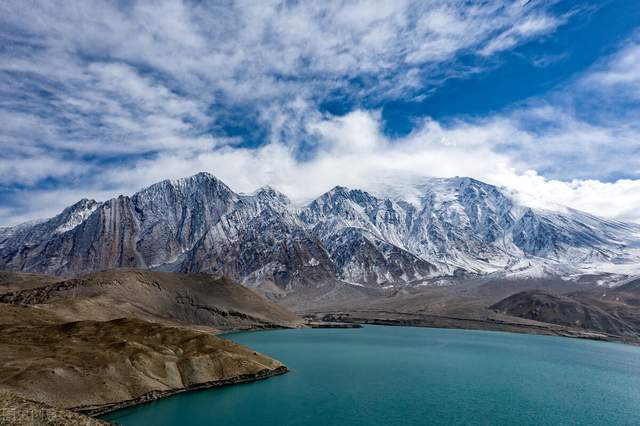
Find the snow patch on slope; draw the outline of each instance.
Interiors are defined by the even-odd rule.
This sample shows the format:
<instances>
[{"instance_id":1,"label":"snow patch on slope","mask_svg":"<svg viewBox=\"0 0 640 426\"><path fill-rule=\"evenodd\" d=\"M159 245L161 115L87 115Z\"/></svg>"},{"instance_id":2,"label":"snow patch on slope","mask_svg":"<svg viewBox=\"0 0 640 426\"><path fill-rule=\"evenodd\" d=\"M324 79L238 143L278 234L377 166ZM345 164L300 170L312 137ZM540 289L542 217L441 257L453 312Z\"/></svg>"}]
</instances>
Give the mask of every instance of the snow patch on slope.
<instances>
[{"instance_id":1,"label":"snow patch on slope","mask_svg":"<svg viewBox=\"0 0 640 426\"><path fill-rule=\"evenodd\" d=\"M59 234L67 232L73 229L79 225L83 222L99 207L99 203L88 204L84 209L77 210L71 213L67 221L56 228L54 232L55 233Z\"/></svg>"}]
</instances>

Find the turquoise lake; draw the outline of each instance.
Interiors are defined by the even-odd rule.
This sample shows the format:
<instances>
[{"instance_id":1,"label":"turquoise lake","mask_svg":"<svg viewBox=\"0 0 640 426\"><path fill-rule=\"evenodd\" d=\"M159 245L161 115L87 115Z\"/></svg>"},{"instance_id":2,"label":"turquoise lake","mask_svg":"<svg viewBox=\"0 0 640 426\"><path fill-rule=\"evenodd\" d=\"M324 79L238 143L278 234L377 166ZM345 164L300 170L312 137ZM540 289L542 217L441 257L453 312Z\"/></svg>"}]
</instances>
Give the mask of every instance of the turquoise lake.
<instances>
[{"instance_id":1,"label":"turquoise lake","mask_svg":"<svg viewBox=\"0 0 640 426\"><path fill-rule=\"evenodd\" d=\"M367 326L361 329L301 329L229 334L224 336L279 359L291 369L291 373L257 382L182 394L112 413L103 418L124 425L353 425L501 424L535 425L640 424L640 348L625 345L554 337L492 332L400 327Z\"/></svg>"}]
</instances>

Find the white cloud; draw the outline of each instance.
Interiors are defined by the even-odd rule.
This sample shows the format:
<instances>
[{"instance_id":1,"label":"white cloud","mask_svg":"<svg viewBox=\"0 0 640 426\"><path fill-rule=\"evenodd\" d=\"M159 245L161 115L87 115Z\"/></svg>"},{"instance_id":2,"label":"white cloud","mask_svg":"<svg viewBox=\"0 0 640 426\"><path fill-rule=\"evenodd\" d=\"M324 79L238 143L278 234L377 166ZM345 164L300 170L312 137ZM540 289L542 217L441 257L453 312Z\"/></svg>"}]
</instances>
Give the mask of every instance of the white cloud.
<instances>
[{"instance_id":1,"label":"white cloud","mask_svg":"<svg viewBox=\"0 0 640 426\"><path fill-rule=\"evenodd\" d=\"M410 176L424 176L485 175L494 169L496 163L508 163L508 158L492 152L489 146L442 129L438 123L428 121L421 131L399 140L390 140L383 135L380 128L380 117L375 113L355 111L344 116L323 118L307 123L307 127L317 139L320 148L312 159L305 161L298 160L292 147L276 142L254 149L231 148L169 155L139 162L132 168L117 169L103 175L107 180L131 191L135 187L128 186L131 181L137 187L165 178L185 176L203 170L208 171L220 178L238 191L250 191L267 183L279 189L298 201L308 200L337 185L367 188L374 190L399 174ZM487 161L477 161L479 155ZM470 133L482 131L473 129Z\"/></svg>"},{"instance_id":2,"label":"white cloud","mask_svg":"<svg viewBox=\"0 0 640 426\"><path fill-rule=\"evenodd\" d=\"M637 207L640 203L640 180L622 179L612 182L603 182L591 179L566 181L548 179L539 175L534 170L519 174L513 170L509 170L491 177L497 182L504 182L506 186L514 192L521 202L533 207L555 210L565 206L597 215L624 221L640 222L640 214Z\"/></svg>"},{"instance_id":3,"label":"white cloud","mask_svg":"<svg viewBox=\"0 0 640 426\"><path fill-rule=\"evenodd\" d=\"M557 27L565 20L561 19L542 15L530 17L520 22L516 25L505 30L495 38L491 39L481 51L482 55L492 55L498 52L509 49L525 40L552 32Z\"/></svg>"},{"instance_id":4,"label":"white cloud","mask_svg":"<svg viewBox=\"0 0 640 426\"><path fill-rule=\"evenodd\" d=\"M37 182L42 179L50 177L70 177L74 175L78 176L88 171L89 167L83 164L78 164L72 161L66 161L63 159L44 156L38 156L34 159L33 157L22 157L12 158L11 161L0 161L0 183L19 181L29 185Z\"/></svg>"},{"instance_id":5,"label":"white cloud","mask_svg":"<svg viewBox=\"0 0 640 426\"><path fill-rule=\"evenodd\" d=\"M59 74L77 66L80 59L72 55L79 53L87 60L107 57L114 61L142 65L161 72L180 83L180 87L193 95L206 88L223 90L230 96L254 99L260 96L272 96L290 88L291 84L281 84L274 75L319 77L325 85L337 76L353 76L365 73L375 73L385 79L398 72L398 66L408 63L440 62L450 59L461 50L485 51L485 44L508 32L511 46L538 34L551 31L561 22L547 15L542 6L523 7L519 2L488 1L472 6L461 0L446 3L391 0L387 1L323 2L238 2L225 5L173 1L155 2L139 1L120 7L115 3L88 1L81 4L36 2L27 6L19 2L5 4L2 11L7 28L19 28L25 35L21 41L32 41L35 36L43 48L29 51L12 66L28 68L35 72L43 72L46 62L37 60L43 58L69 62L54 73Z\"/></svg>"},{"instance_id":6,"label":"white cloud","mask_svg":"<svg viewBox=\"0 0 640 426\"><path fill-rule=\"evenodd\" d=\"M640 33L637 33L627 45L611 58L604 62L591 73L585 76L581 81L583 85L588 86L593 89L605 91L609 93L616 93L618 97L628 96L640 98Z\"/></svg>"},{"instance_id":7,"label":"white cloud","mask_svg":"<svg viewBox=\"0 0 640 426\"><path fill-rule=\"evenodd\" d=\"M451 63L459 51L473 53L498 34L525 25L533 14L539 19L546 14L544 6L523 8L517 1L510 3L494 0L473 6L462 0L445 3L405 1L307 2L247 1L223 5L212 2L173 1L116 3L89 0L81 2L1 2L0 7L0 42L13 48L0 50L0 120L4 123L0 131L0 184L33 185L42 179L72 177L97 168L119 156L124 163L142 156L164 158L179 152L189 158L230 142L226 139L201 136L220 125L227 108L254 109L259 122L250 124L267 128L270 140L295 145L305 134L309 119L318 116L317 102L332 90L344 88L350 78L366 75L370 82L355 94L398 97L424 86L424 75L415 67L429 65L428 80L433 81L478 70L459 69ZM530 35L516 31L514 44Z\"/></svg>"},{"instance_id":8,"label":"white cloud","mask_svg":"<svg viewBox=\"0 0 640 426\"><path fill-rule=\"evenodd\" d=\"M584 119L575 109L577 91L640 93L640 61L635 42L560 94L482 119L463 119L447 124L427 119L405 138L389 139L382 134L380 113L357 110L339 118L319 112L318 103L329 92L345 88L351 78L362 77L368 82L355 90L354 96L406 97L446 79L480 71L456 64L458 54L491 56L552 32L569 18L551 16L540 1L523 8L522 2L487 1L470 5L468 1L422 2L398 1L372 2L236 2L228 7L212 2L135 2L128 4L97 2L3 2L0 7L0 39L19 47L0 51L0 92L7 94L0 106L0 145L0 184L29 186L49 177L66 178L65 187L43 192L35 187L13 195L13 207L0 206L0 223L13 223L33 217L48 216L83 196L101 199L133 191L161 179L184 176L204 170L217 175L237 191L249 191L268 183L298 200L307 200L338 184L380 191L428 176L470 176L510 188L540 206L558 202L614 218L640 221L637 205L637 180L619 180L609 183L588 179L595 174L614 175L625 164L629 174L640 174L637 122L619 119L599 122ZM258 148L237 147L237 140L208 135L233 108L251 108L252 126L267 128L267 141Z\"/></svg>"},{"instance_id":9,"label":"white cloud","mask_svg":"<svg viewBox=\"0 0 640 426\"><path fill-rule=\"evenodd\" d=\"M268 183L299 202L305 202L338 184L384 194L390 191L408 196L412 195L412 185L425 177L471 176L512 190L523 202L534 207L549 208L566 205L595 214L622 220L640 221L640 214L636 208L640 203L640 180L620 180L608 183L590 179L564 181L545 178L530 170L522 169L508 154L496 152L496 145L505 140L533 139L532 135L517 126L517 121L504 117L479 123L460 122L447 126L428 119L415 131L405 138L390 140L382 134L380 118L376 112L355 111L342 117L316 117L305 125L316 136L319 148L312 159L303 162L296 158L294 148L275 141L256 149L240 148L229 145L213 149L175 151L139 161L133 166L116 167L100 172L98 181L87 182L81 189L40 193L30 201L33 215L51 213L53 205L65 206L81 196L98 196L103 199L122 193L129 194L158 180L187 176L200 171L207 171L219 177L236 191L249 192ZM16 212L6 212L6 219L15 219ZM47 208L40 207L45 199Z\"/></svg>"},{"instance_id":10,"label":"white cloud","mask_svg":"<svg viewBox=\"0 0 640 426\"><path fill-rule=\"evenodd\" d=\"M485 44L509 31L512 46L530 37L531 16L549 23L546 27L549 32L555 19L547 17L544 7L522 7L520 2L489 1L473 6L462 0L444 3L391 0L374 2L240 2L223 5L207 2L167 1L155 2L141 1L124 4L94 1L72 2L5 2L0 7L1 40L19 47L0 51L0 69L9 73L0 76L0 87L9 99L4 108L10 111L28 111L52 131L44 143L85 153L91 150L105 151L96 145L106 144L112 152L155 151L149 142L161 134L167 137L198 133L220 115L209 106L216 101L225 107L284 108L292 95L313 103L332 90L344 88L350 78L366 76L368 82L357 95L400 96L424 86L425 77L430 83L477 70L453 66L456 54L480 52ZM21 134L26 143L34 143L33 131ZM416 67L429 66L426 73L418 73Z\"/></svg>"},{"instance_id":11,"label":"white cloud","mask_svg":"<svg viewBox=\"0 0 640 426\"><path fill-rule=\"evenodd\" d=\"M318 138L322 148L311 161L298 161L290 147L274 142L257 149L222 148L217 150L165 155L138 162L135 167L118 168L102 173L100 177L114 187L111 194L129 193L162 179L187 176L199 171L208 171L222 179L235 190L249 192L262 185L269 184L281 190L299 202L307 201L336 185L344 185L380 193L405 190L410 193L412 184L424 177L472 176L514 191L526 204L543 208L555 208L559 205L566 205L592 213L621 220L640 221L636 206L640 204L640 180L620 180L608 183L590 179L565 181L544 178L531 170L518 170L509 156L495 152L493 144L504 139L521 138L524 132L515 128L507 118L483 125L461 124L448 128L434 121L426 121L417 131L405 138L390 140L381 134L378 114L356 111L345 116L325 118L308 124Z\"/></svg>"},{"instance_id":12,"label":"white cloud","mask_svg":"<svg viewBox=\"0 0 640 426\"><path fill-rule=\"evenodd\" d=\"M100 188L91 187L90 183L86 182L80 191L76 188L61 188L45 190L39 190L17 191L17 203L11 206L0 206L0 227L14 225L28 221L49 218L58 214L65 208L77 202L83 198L89 198L99 200L106 200L114 196L119 191L98 189Z\"/></svg>"}]
</instances>

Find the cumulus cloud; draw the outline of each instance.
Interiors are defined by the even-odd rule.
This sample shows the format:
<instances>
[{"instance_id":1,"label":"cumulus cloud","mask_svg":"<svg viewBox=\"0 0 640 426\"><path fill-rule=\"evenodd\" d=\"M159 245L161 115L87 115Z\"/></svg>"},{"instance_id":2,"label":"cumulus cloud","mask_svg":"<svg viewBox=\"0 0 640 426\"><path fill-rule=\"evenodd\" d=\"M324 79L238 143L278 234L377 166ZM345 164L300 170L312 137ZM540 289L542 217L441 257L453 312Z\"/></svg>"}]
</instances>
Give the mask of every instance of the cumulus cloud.
<instances>
[{"instance_id":1,"label":"cumulus cloud","mask_svg":"<svg viewBox=\"0 0 640 426\"><path fill-rule=\"evenodd\" d=\"M505 170L490 177L497 182L503 182L523 204L538 208L556 210L565 210L566 206L601 216L624 221L640 222L637 206L640 205L640 180L622 179L612 182L607 182L591 179L564 181L549 179L539 175L534 171L528 171L524 173L517 173L513 170Z\"/></svg>"},{"instance_id":2,"label":"cumulus cloud","mask_svg":"<svg viewBox=\"0 0 640 426\"><path fill-rule=\"evenodd\" d=\"M611 182L588 179L559 180L546 178L529 169L521 168L511 156L496 151L495 146L502 141L527 138L532 140L534 136L515 126L517 122L504 117L491 122L457 124L449 127L428 119L415 131L407 137L391 140L382 134L379 114L360 111L356 111L341 117L328 117L309 124L323 149L310 161L298 161L290 148L283 144L272 143L257 149L225 149L188 156L170 156L141 161L134 168L113 170L107 179L132 192L141 185L165 178L186 176L202 169L216 175L237 191L249 192L265 184L269 184L281 190L299 203L303 203L337 185L361 188L380 194L408 198L414 196L415 184L428 177L471 176L505 188L510 191L525 204L533 207L557 210L565 206L620 220L640 221L637 206L640 202L640 180L622 179Z\"/></svg>"},{"instance_id":3,"label":"cumulus cloud","mask_svg":"<svg viewBox=\"0 0 640 426\"><path fill-rule=\"evenodd\" d=\"M380 116L377 112L356 111L340 117L328 116L316 118L306 124L309 132L315 137L320 148L311 160L298 160L291 146L275 141L257 148L240 148L228 145L212 150L187 150L165 153L122 167L112 167L99 173L100 181L83 187L83 196L96 196L101 200L122 193L131 193L147 185L163 179L187 176L199 171L207 171L219 177L237 191L250 192L263 185L270 184L293 198L294 202L303 203L337 185L366 189L378 194L409 198L413 195L414 185L427 177L471 176L510 190L524 203L533 207L555 209L563 205L621 220L640 220L636 207L640 201L640 180L621 180L607 183L591 179L566 181L545 178L530 170L523 170L511 156L497 151L496 147L502 140L533 139L533 135L517 127L517 122L507 117L476 123L457 123L447 126L432 120L426 120L409 136L391 140L382 133ZM31 201L41 215L52 212L51 205L58 203L70 204L77 196L77 190L39 192ZM105 181L111 186L111 190L103 190ZM6 212L9 217L16 212Z\"/></svg>"}]
</instances>

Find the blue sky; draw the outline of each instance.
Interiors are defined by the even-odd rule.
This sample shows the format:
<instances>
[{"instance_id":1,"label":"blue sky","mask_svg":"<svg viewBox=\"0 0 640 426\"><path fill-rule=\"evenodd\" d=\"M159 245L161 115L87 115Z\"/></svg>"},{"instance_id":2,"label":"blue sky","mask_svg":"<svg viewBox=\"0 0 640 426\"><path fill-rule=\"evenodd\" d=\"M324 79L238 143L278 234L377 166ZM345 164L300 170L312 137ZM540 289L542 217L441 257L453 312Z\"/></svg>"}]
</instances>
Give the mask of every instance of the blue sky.
<instances>
[{"instance_id":1,"label":"blue sky","mask_svg":"<svg viewBox=\"0 0 640 426\"><path fill-rule=\"evenodd\" d=\"M132 192L155 181L209 171L238 191L250 191L269 183L301 203L338 184L400 194L425 177L466 175L505 187L530 205L553 209L559 203L616 219L640 221L640 36L640 4L635 1L467 1L221 2L172 1L160 2L32 2L4 0L0 10L0 226L50 216L82 197L101 199Z\"/></svg>"}]
</instances>

